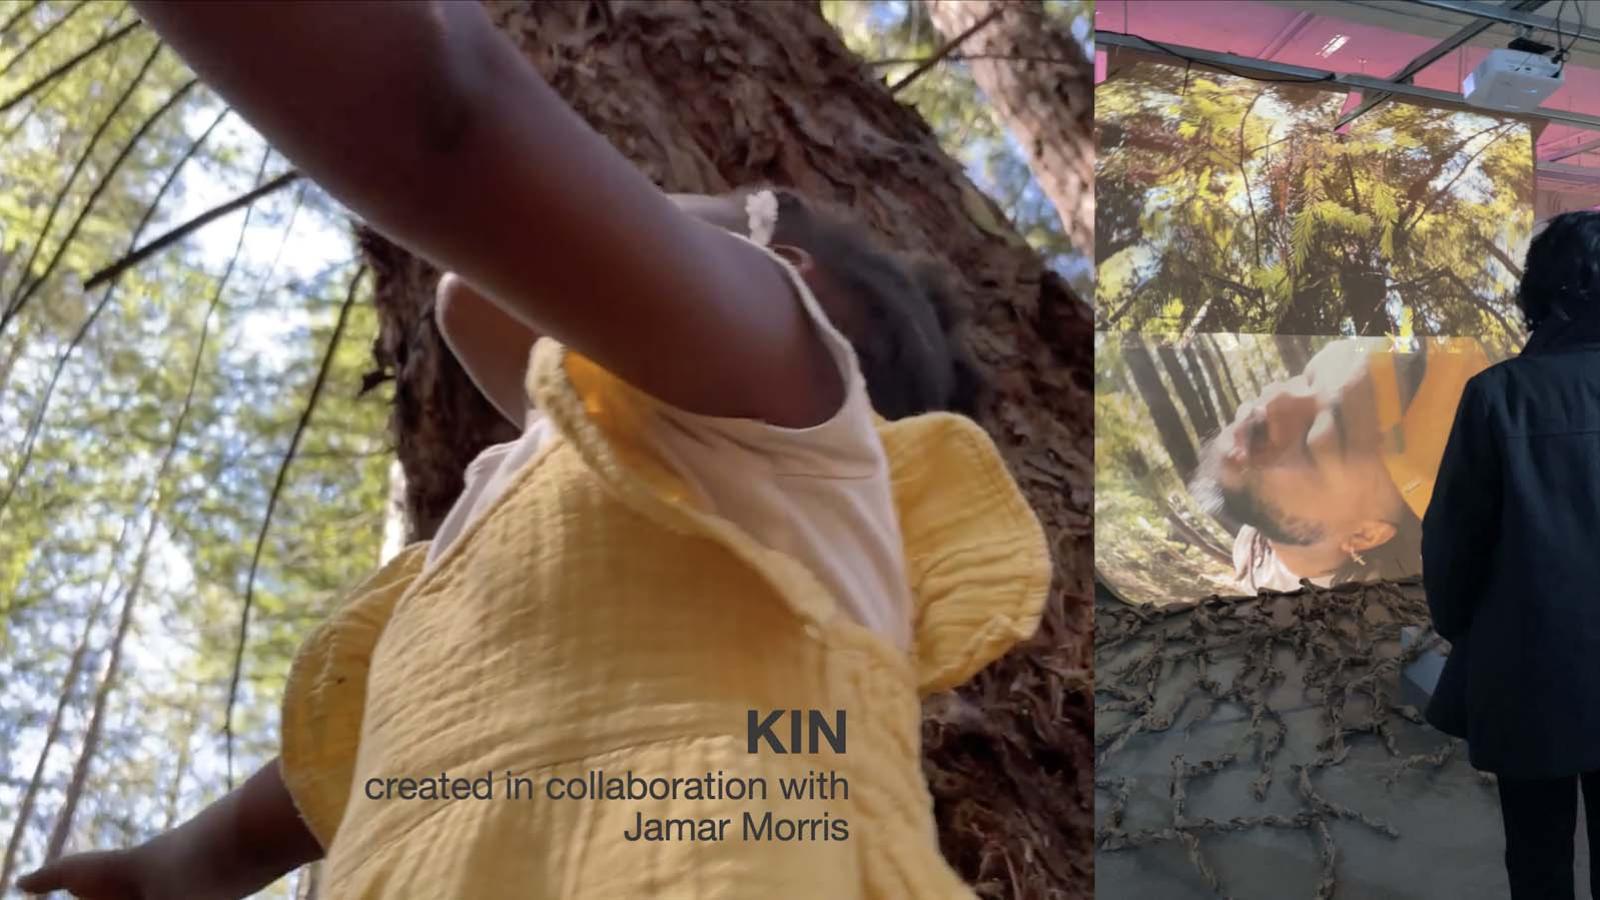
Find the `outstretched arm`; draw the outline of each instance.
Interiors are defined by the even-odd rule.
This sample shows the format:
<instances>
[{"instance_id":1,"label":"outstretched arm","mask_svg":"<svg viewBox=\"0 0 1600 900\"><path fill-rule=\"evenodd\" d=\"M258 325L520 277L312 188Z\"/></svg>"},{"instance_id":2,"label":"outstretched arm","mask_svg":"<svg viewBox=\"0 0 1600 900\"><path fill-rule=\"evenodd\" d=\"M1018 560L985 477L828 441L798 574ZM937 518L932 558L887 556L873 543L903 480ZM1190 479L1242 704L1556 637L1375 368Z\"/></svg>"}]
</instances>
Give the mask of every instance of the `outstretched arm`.
<instances>
[{"instance_id":1,"label":"outstretched arm","mask_svg":"<svg viewBox=\"0 0 1600 900\"><path fill-rule=\"evenodd\" d=\"M139 11L200 74L296 165L385 234L469 281L534 329L574 347L614 373L676 407L708 415L756 418L793 428L821 423L841 404L845 386L782 271L761 251L683 212L561 100L475 3L433 2L384 3L168 2L140 0Z\"/></svg>"},{"instance_id":2,"label":"outstretched arm","mask_svg":"<svg viewBox=\"0 0 1600 900\"><path fill-rule=\"evenodd\" d=\"M18 887L33 894L63 889L77 897L101 900L225 900L246 897L307 862L320 858L324 853L296 811L275 759L239 787L176 829L132 849L69 855L19 880Z\"/></svg>"}]
</instances>

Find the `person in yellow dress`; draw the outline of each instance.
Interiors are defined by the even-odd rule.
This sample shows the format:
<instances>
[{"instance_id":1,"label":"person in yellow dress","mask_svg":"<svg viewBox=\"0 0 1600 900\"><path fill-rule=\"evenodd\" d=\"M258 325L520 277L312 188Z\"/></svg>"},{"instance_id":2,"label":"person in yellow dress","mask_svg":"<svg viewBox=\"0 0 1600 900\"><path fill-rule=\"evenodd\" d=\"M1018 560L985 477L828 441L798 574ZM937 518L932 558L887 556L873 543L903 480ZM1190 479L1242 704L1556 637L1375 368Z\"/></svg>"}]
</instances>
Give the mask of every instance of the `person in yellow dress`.
<instances>
[{"instance_id":1,"label":"person in yellow dress","mask_svg":"<svg viewBox=\"0 0 1600 900\"><path fill-rule=\"evenodd\" d=\"M323 898L971 897L941 854L920 759L920 697L958 684L1037 629L1052 573L1043 532L988 437L969 419L946 412L970 388L926 279L802 197L769 189L716 198L666 196L581 122L472 3L306 4L139 3L148 22L296 165L383 232L453 273L441 281L435 315L448 342L485 395L524 432L516 442L487 449L467 473L467 488L433 540L409 547L359 585L296 655L284 700L281 756L191 821L138 847L69 856L20 881L26 891L68 890L81 897L203 900L247 896L304 862L324 857Z\"/></svg>"}]
</instances>

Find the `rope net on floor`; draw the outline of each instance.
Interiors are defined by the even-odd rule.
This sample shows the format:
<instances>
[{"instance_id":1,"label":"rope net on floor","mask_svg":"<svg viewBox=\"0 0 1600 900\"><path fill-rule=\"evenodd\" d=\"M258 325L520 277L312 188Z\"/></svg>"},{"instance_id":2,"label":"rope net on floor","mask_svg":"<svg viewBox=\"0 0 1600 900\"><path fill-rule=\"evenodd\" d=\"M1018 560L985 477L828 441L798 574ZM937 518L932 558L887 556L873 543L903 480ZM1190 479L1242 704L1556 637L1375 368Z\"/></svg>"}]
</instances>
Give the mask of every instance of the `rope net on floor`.
<instances>
[{"instance_id":1,"label":"rope net on floor","mask_svg":"<svg viewBox=\"0 0 1600 900\"><path fill-rule=\"evenodd\" d=\"M1242 598L1210 597L1196 604L1156 609L1103 600L1097 606L1095 648L1096 789L1103 814L1095 836L1099 852L1129 851L1170 843L1180 844L1202 881L1221 896L1227 894L1202 844L1208 836L1259 829L1295 829L1307 832L1317 848L1322 870L1314 895L1321 900L1335 896L1338 848L1329 824L1340 819L1355 822L1393 839L1401 835L1392 825L1336 801L1319 790L1317 773L1345 761L1355 741L1377 741L1394 761L1383 780L1389 788L1408 773L1437 770L1464 754L1464 744L1439 734L1436 751L1403 755L1395 731L1406 723L1424 724L1421 712L1400 699L1400 673L1424 653L1443 645L1432 629L1419 582L1359 583ZM1170 768L1170 815L1161 827L1131 829L1124 820L1137 779L1112 775L1117 756L1137 737L1210 723L1221 710L1243 710L1242 733L1230 751L1201 761L1173 755ZM1291 814L1247 815L1218 820L1188 811L1188 794L1198 781L1240 766L1255 769L1248 793L1262 803L1275 779L1287 777L1299 808ZM1317 712L1316 756L1308 763L1285 763L1280 757L1290 732L1280 691L1275 705L1272 694L1288 677L1278 664L1286 650L1293 654L1304 683L1303 699ZM1422 628L1419 638L1402 648L1402 629ZM1217 671L1239 665L1232 677Z\"/></svg>"}]
</instances>

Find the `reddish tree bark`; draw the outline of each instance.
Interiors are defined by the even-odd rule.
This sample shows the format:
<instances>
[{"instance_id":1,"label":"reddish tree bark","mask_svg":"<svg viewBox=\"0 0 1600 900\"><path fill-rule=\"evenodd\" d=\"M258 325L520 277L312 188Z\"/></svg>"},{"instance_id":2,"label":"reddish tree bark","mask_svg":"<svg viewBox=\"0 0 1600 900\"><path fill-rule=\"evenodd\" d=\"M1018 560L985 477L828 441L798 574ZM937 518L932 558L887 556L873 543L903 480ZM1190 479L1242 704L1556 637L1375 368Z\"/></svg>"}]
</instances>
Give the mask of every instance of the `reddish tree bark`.
<instances>
[{"instance_id":1,"label":"reddish tree bark","mask_svg":"<svg viewBox=\"0 0 1600 900\"><path fill-rule=\"evenodd\" d=\"M1197 384L1193 374L1184 368L1178 349L1168 342L1162 341L1156 346L1156 354L1173 385L1190 423L1202 439L1216 432L1217 428L1214 413L1208 406L1203 393L1203 383Z\"/></svg>"},{"instance_id":2,"label":"reddish tree bark","mask_svg":"<svg viewBox=\"0 0 1600 900\"><path fill-rule=\"evenodd\" d=\"M953 39L984 20L994 17L964 41L957 52L966 59L975 81L1027 155L1032 172L1060 215L1065 235L1084 254L1094 253L1094 165L1092 61L1086 58L1078 42L1059 21L1049 16L1041 0L928 0L931 21L947 39Z\"/></svg>"},{"instance_id":3,"label":"reddish tree bark","mask_svg":"<svg viewBox=\"0 0 1600 900\"><path fill-rule=\"evenodd\" d=\"M925 727L925 766L936 801L944 852L985 897L1092 897L1092 701L1087 673L1091 654L1092 329L1089 309L1036 255L940 149L926 122L894 98L849 51L813 4L716 2L523 2L493 4L494 16L557 90L596 128L668 191L714 193L759 180L784 184L844 205L903 249L926 252L949 263L973 324L966 342L992 386L981 417L1046 526L1058 571L1040 634L959 691L929 702ZM429 315L435 271L369 232L362 243L374 272L382 331L375 353L381 376L396 379L393 428L407 483L407 510L416 539L430 536L461 488L461 470L481 447L509 435L442 347Z\"/></svg>"},{"instance_id":4,"label":"reddish tree bark","mask_svg":"<svg viewBox=\"0 0 1600 900\"><path fill-rule=\"evenodd\" d=\"M1142 335L1128 334L1123 337L1124 357L1135 387L1149 410L1162 444L1179 478L1187 481L1199 467L1199 454L1183 425L1183 418L1160 376L1155 355L1148 347Z\"/></svg>"}]
</instances>

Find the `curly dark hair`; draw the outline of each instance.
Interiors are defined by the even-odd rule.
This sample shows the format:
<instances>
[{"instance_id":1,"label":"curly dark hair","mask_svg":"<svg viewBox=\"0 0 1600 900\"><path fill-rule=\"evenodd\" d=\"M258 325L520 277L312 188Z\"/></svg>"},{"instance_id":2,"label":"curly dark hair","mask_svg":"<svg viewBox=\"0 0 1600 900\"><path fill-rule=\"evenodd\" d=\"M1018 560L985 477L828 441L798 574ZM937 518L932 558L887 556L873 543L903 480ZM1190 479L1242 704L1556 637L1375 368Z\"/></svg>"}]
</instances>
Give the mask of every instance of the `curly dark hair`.
<instances>
[{"instance_id":1,"label":"curly dark hair","mask_svg":"<svg viewBox=\"0 0 1600 900\"><path fill-rule=\"evenodd\" d=\"M1550 220L1530 244L1518 293L1518 302L1529 330L1535 330L1550 321L1571 321L1600 319L1600 212L1581 211L1561 214Z\"/></svg>"},{"instance_id":2,"label":"curly dark hair","mask_svg":"<svg viewBox=\"0 0 1600 900\"><path fill-rule=\"evenodd\" d=\"M854 347L874 410L890 420L942 409L973 416L984 385L958 337L965 324L956 307L945 269L934 260L886 250L874 235L846 213L790 189L753 185L732 194L741 201L759 190L772 190L778 199L779 213L771 243L789 245L805 250L846 308L829 310L830 319Z\"/></svg>"}]
</instances>

